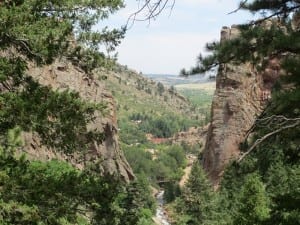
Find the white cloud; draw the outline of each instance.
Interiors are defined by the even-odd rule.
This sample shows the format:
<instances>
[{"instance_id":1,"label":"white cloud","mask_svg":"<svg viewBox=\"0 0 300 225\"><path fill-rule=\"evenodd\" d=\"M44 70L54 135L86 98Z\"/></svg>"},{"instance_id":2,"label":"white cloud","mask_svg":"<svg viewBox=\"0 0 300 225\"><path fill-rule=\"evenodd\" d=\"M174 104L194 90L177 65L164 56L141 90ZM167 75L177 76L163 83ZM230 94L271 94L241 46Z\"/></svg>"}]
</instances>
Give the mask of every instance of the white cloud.
<instances>
[{"instance_id":1,"label":"white cloud","mask_svg":"<svg viewBox=\"0 0 300 225\"><path fill-rule=\"evenodd\" d=\"M228 16L227 13L234 10L239 0L227 1L229 0L177 0L170 18L168 10L158 17L156 21L152 21L147 29L147 22L136 23L127 33L119 48L117 50L119 53L119 62L139 71L146 73L178 73L181 68L188 68L195 64L197 55L203 50L206 43L214 40L218 40L221 27L225 25L229 26L247 18L246 14L235 14ZM137 10L137 1L127 0L128 6L117 14L113 18L109 25L114 26L126 23L129 15Z\"/></svg>"},{"instance_id":2,"label":"white cloud","mask_svg":"<svg viewBox=\"0 0 300 225\"><path fill-rule=\"evenodd\" d=\"M128 37L121 45L119 51L120 52L119 59L120 63L125 64L139 71L146 73L178 73L180 69L184 67L187 68L195 64L197 55L202 51L206 43L213 40L215 35L187 34L176 34L172 35L168 34L159 34L161 35L141 36Z\"/></svg>"},{"instance_id":3,"label":"white cloud","mask_svg":"<svg viewBox=\"0 0 300 225\"><path fill-rule=\"evenodd\" d=\"M233 8L237 6L240 0L230 0L232 1L224 0L179 0L175 2L177 3L175 4L180 5L199 7L198 9L205 8L215 8L213 9L220 8L233 7Z\"/></svg>"},{"instance_id":4,"label":"white cloud","mask_svg":"<svg viewBox=\"0 0 300 225\"><path fill-rule=\"evenodd\" d=\"M213 4L219 1L220 0L181 0L182 3L187 4L199 5L208 4Z\"/></svg>"}]
</instances>

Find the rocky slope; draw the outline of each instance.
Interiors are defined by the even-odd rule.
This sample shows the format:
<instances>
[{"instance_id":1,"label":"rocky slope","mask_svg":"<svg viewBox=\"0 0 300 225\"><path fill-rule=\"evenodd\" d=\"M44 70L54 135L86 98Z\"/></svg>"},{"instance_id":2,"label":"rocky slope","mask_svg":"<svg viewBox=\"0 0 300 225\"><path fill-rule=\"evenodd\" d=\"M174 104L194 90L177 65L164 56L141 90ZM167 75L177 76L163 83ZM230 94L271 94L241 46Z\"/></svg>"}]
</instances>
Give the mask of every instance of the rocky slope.
<instances>
[{"instance_id":1,"label":"rocky slope","mask_svg":"<svg viewBox=\"0 0 300 225\"><path fill-rule=\"evenodd\" d=\"M113 95L117 101L118 111L121 112L121 116L126 113L130 114L133 110L141 112L144 111L163 111L164 108L168 113L171 112L182 115L188 115L194 118L198 113L192 106L188 99L175 90L174 88L165 86L161 82L156 82L133 70L128 69L126 66L117 65L114 70L108 73L101 71L103 81L106 85L108 89L112 91Z\"/></svg>"},{"instance_id":2,"label":"rocky slope","mask_svg":"<svg viewBox=\"0 0 300 225\"><path fill-rule=\"evenodd\" d=\"M78 68L73 66L70 62L62 60L51 65L42 67L42 68L31 66L29 72L33 77L35 79L43 85L50 86L54 89L63 90L70 89L78 92L82 98L88 101L98 103L104 102L107 106L107 114L102 116L99 112L93 123L88 125L92 129L96 129L105 133L106 138L103 143L94 142L89 144L89 150L84 161L96 163L104 175L104 173L114 174L112 173L120 174L123 179L128 181L134 177L133 173L122 152L119 147L118 141L116 117L115 102L111 94L99 80L91 78ZM26 133L24 136L28 156L31 158L43 160L47 160L55 158L63 159L82 169L84 165L82 158L77 155L68 156L57 153L55 150L46 148L47 147L41 145L38 137L34 134L30 133Z\"/></svg>"},{"instance_id":3,"label":"rocky slope","mask_svg":"<svg viewBox=\"0 0 300 225\"><path fill-rule=\"evenodd\" d=\"M203 150L205 143L208 129L208 125L201 127L193 127L189 128L189 130L185 132L180 132L175 134L171 139L171 143L175 145L179 145L183 143L184 143L190 146L199 146L200 149L197 150L200 152Z\"/></svg>"},{"instance_id":4,"label":"rocky slope","mask_svg":"<svg viewBox=\"0 0 300 225\"><path fill-rule=\"evenodd\" d=\"M240 153L239 145L244 139L247 133L254 123L257 117L263 110L270 97L271 89L279 74L279 62L275 59L270 61L268 67L259 74L251 64L245 64L237 66L230 64L220 65L216 82L216 90L213 99L211 110L211 124L209 128L205 149L203 155L203 165L214 185L217 185L227 164L232 160L237 158ZM234 25L231 28L223 27L221 34L221 41L237 37L239 33L238 29Z\"/></svg>"}]
</instances>

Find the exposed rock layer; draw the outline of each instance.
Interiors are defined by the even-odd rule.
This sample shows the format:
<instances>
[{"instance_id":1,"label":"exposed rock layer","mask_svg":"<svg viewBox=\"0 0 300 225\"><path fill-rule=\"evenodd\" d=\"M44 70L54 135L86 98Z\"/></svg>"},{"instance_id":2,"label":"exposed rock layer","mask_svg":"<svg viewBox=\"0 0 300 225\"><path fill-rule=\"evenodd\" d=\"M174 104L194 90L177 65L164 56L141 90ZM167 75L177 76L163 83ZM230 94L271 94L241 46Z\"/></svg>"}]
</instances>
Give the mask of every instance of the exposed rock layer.
<instances>
[{"instance_id":1,"label":"exposed rock layer","mask_svg":"<svg viewBox=\"0 0 300 225\"><path fill-rule=\"evenodd\" d=\"M119 147L118 142L116 118L115 103L111 93L107 91L101 82L88 76L82 71L66 61L60 61L48 66L38 67L31 66L29 70L29 74L40 83L44 85L49 86L56 90L64 90L68 89L79 92L80 97L90 102L100 103L103 102L108 106L106 115L97 114L93 123L89 124L89 128L96 129L105 133L105 139L103 143L91 143L88 152L84 161L96 163L103 174L107 173L112 174L119 174L124 180L128 181L134 177L133 173L122 152ZM71 163L79 168L83 168L84 164L80 154L75 154L71 156L67 156L59 153L42 145L37 135L30 133L26 133L24 136L26 147L25 148L30 158L45 160L56 158L63 159Z\"/></svg>"},{"instance_id":2,"label":"exposed rock layer","mask_svg":"<svg viewBox=\"0 0 300 225\"><path fill-rule=\"evenodd\" d=\"M187 131L176 133L170 140L172 144L177 145L175 144L179 145L183 143L187 144L189 146L196 146L199 148L200 146L199 152L202 152L205 144L207 133L209 125L205 125L207 126L199 127L192 127Z\"/></svg>"},{"instance_id":3,"label":"exposed rock layer","mask_svg":"<svg viewBox=\"0 0 300 225\"><path fill-rule=\"evenodd\" d=\"M203 155L203 166L214 185L217 185L227 164L232 160L237 158L240 153L239 145L244 139L248 131L254 123L257 117L263 110L270 96L270 92L273 85L279 74L278 61L274 59L270 61L268 66L264 72L258 73L251 64L234 65L230 64L220 65L216 82L216 90L213 99L211 111L212 120L209 129L205 149ZM223 27L221 34L221 41L238 37L239 31L234 25L232 28Z\"/></svg>"}]
</instances>

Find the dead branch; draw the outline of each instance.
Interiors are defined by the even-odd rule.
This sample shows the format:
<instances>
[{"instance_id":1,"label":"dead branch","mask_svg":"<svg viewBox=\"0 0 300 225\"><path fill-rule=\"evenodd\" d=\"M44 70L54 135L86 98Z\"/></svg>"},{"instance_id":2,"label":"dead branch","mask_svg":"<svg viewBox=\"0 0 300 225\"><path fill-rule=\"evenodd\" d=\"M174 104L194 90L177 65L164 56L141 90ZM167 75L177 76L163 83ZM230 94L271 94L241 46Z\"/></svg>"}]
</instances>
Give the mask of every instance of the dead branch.
<instances>
[{"instance_id":1,"label":"dead branch","mask_svg":"<svg viewBox=\"0 0 300 225\"><path fill-rule=\"evenodd\" d=\"M285 116L281 115L278 116L274 115L273 116L262 119L260 120L264 121L273 122L274 118L275 120L278 119L283 120L286 122L290 122L292 121L294 123L284 126L281 125L285 124L281 122L279 125L281 127L271 132L256 140L254 144L248 149L248 151L242 154L237 161L239 163L250 153L260 144L270 137L285 130L296 127L300 125L300 118L286 118Z\"/></svg>"},{"instance_id":2,"label":"dead branch","mask_svg":"<svg viewBox=\"0 0 300 225\"><path fill-rule=\"evenodd\" d=\"M175 4L175 0L138 0L139 7L137 11L130 15L127 21L127 26L126 24L127 29L133 26L133 24L137 21L147 21L150 23L151 20L157 18L157 16L162 13L161 12L167 8L170 8L170 12L171 12Z\"/></svg>"},{"instance_id":3,"label":"dead branch","mask_svg":"<svg viewBox=\"0 0 300 225\"><path fill-rule=\"evenodd\" d=\"M6 33L4 33L3 36L13 44L16 49L21 50L21 51L26 52L27 55L33 57L37 59L42 60L42 56L38 54L35 52L33 52L27 39L19 39L9 35Z\"/></svg>"},{"instance_id":4,"label":"dead branch","mask_svg":"<svg viewBox=\"0 0 300 225\"><path fill-rule=\"evenodd\" d=\"M242 9L245 4L246 4L248 0L244 0L244 1L240 3L239 7L233 11L232 11L227 14L228 15L235 13Z\"/></svg>"}]
</instances>

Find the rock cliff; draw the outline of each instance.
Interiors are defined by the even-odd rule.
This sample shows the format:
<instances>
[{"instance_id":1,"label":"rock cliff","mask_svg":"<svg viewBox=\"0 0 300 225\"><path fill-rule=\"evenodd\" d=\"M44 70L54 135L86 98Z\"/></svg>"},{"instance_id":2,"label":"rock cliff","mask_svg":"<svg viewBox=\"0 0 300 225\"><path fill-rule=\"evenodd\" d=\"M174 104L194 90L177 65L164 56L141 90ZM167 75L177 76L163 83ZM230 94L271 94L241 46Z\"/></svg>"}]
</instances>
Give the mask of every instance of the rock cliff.
<instances>
[{"instance_id":1,"label":"rock cliff","mask_svg":"<svg viewBox=\"0 0 300 225\"><path fill-rule=\"evenodd\" d=\"M30 66L28 73L41 84L51 87L56 90L64 90L69 89L79 92L80 97L91 102L99 103L104 102L107 106L107 114L103 116L99 113L93 123L88 125L91 129L96 129L105 133L105 140L101 143L94 142L89 144L89 148L84 161L80 156L75 154L68 156L59 153L42 145L37 135L30 133L23 134L26 145L25 149L29 158L34 159L47 160L57 158L65 160L77 167L81 169L84 167L85 162L91 162L95 163L102 173L114 174L115 173L120 175L124 180L128 181L134 178L133 173L123 154L118 145L117 123L114 99L109 91L107 91L103 83L87 75L78 68L73 66L70 62L62 60L56 62L49 66L39 67Z\"/></svg>"},{"instance_id":2,"label":"rock cliff","mask_svg":"<svg viewBox=\"0 0 300 225\"><path fill-rule=\"evenodd\" d=\"M250 63L240 65L224 64L219 67L216 83L216 90L213 99L211 110L211 124L209 128L205 148L203 154L203 164L204 168L207 172L209 177L215 186L219 183L220 179L225 168L228 163L239 156L240 152L239 146L244 139L247 133L254 123L257 117L263 110L267 102L270 97L271 89L279 74L279 64L277 59L272 59L269 63L265 71L258 73ZM239 32L235 25L230 28L224 26L221 32L221 41L223 41L237 37Z\"/></svg>"}]
</instances>

